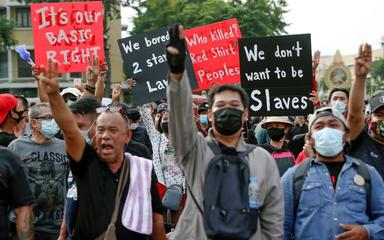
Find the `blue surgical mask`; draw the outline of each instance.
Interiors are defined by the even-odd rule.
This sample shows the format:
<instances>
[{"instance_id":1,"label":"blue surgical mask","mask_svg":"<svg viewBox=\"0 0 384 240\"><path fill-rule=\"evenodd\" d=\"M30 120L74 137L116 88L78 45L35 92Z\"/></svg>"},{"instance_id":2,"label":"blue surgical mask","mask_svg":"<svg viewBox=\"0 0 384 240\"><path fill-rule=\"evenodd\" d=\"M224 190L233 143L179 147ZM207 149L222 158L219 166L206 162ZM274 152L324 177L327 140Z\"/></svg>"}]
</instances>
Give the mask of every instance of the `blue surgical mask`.
<instances>
[{"instance_id":1,"label":"blue surgical mask","mask_svg":"<svg viewBox=\"0 0 384 240\"><path fill-rule=\"evenodd\" d=\"M85 130L80 132L82 133L84 140L87 142L85 143L92 144L92 139L89 138L88 132L89 131Z\"/></svg>"},{"instance_id":2,"label":"blue surgical mask","mask_svg":"<svg viewBox=\"0 0 384 240\"><path fill-rule=\"evenodd\" d=\"M58 125L57 124L54 119L50 120L44 120L41 122L42 126L40 130L40 133L44 135L44 136L48 138L52 138L57 134L60 129Z\"/></svg>"},{"instance_id":3,"label":"blue surgical mask","mask_svg":"<svg viewBox=\"0 0 384 240\"><path fill-rule=\"evenodd\" d=\"M208 125L208 116L206 114L202 114L201 116L200 114L200 123L203 125Z\"/></svg>"},{"instance_id":4,"label":"blue surgical mask","mask_svg":"<svg viewBox=\"0 0 384 240\"><path fill-rule=\"evenodd\" d=\"M315 141L315 145L314 147L316 151L317 152L321 155L325 157L333 157L337 155L341 152L343 151L344 143L343 139L344 133L343 131L337 129L329 128L324 128L319 131L314 133L313 137Z\"/></svg>"},{"instance_id":5,"label":"blue surgical mask","mask_svg":"<svg viewBox=\"0 0 384 240\"><path fill-rule=\"evenodd\" d=\"M332 102L331 103L331 107L336 110L343 114L347 111L347 106L344 102L337 100Z\"/></svg>"}]
</instances>

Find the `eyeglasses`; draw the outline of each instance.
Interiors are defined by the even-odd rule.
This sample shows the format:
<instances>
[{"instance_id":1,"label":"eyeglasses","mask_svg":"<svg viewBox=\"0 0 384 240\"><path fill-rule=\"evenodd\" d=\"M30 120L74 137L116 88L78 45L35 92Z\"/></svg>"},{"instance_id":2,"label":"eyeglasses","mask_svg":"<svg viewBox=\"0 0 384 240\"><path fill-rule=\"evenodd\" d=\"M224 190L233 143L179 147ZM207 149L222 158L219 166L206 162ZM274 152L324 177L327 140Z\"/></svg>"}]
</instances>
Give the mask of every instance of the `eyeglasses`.
<instances>
[{"instance_id":1,"label":"eyeglasses","mask_svg":"<svg viewBox=\"0 0 384 240\"><path fill-rule=\"evenodd\" d=\"M32 118L35 119L40 120L38 119L45 120L52 120L53 118L53 116L51 115L47 115L45 116L36 117Z\"/></svg>"}]
</instances>

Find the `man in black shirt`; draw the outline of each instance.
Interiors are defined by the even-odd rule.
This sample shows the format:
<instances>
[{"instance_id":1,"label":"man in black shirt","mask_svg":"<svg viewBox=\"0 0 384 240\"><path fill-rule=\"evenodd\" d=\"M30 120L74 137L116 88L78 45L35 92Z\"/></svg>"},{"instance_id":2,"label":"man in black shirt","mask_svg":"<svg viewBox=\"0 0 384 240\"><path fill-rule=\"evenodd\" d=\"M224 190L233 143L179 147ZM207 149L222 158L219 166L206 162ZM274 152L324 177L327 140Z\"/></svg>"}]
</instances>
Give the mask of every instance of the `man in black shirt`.
<instances>
[{"instance_id":1,"label":"man in black shirt","mask_svg":"<svg viewBox=\"0 0 384 240\"><path fill-rule=\"evenodd\" d=\"M43 75L41 79L42 85L44 85L51 105L53 114L55 119L63 131L67 151L70 158L70 167L76 181L78 189L79 212L74 234L74 239L95 239L106 230L111 220L120 173L123 161L128 161L124 154L125 145L129 142L131 135L129 128L128 120L120 112L116 112L111 109L101 114L95 123L96 131L94 142L98 152L86 143L81 132L78 127L73 116L59 93L58 72L58 65L53 66L51 59L48 64L48 70L43 69ZM153 213L153 217L152 221L153 225L151 238L157 240L165 240L165 235L161 212L161 205L157 191L153 180L150 189L152 202L151 207ZM125 199L130 190L129 182L125 186L118 213L119 216L116 223L116 233L117 239L147 239L148 236L130 231L122 226L121 207L125 203Z\"/></svg>"},{"instance_id":2,"label":"man in black shirt","mask_svg":"<svg viewBox=\"0 0 384 240\"><path fill-rule=\"evenodd\" d=\"M35 201L34 197L31 190L21 162L21 159L10 151L0 146L0 240L4 240L9 239L8 218L10 207L14 211L16 218L16 232L19 239L33 239L33 222L32 205Z\"/></svg>"},{"instance_id":3,"label":"man in black shirt","mask_svg":"<svg viewBox=\"0 0 384 240\"><path fill-rule=\"evenodd\" d=\"M371 68L372 60L372 53L371 46L368 46L368 51L366 51L366 63L363 64L356 60L355 69L356 78L353 82L350 93L350 97L348 107L348 123L350 129L354 129L357 134L351 136L352 141L352 145L350 148L350 155L363 161L375 167L383 179L384 177L384 91L374 93L369 101L371 112L366 122L364 116L364 103L366 76Z\"/></svg>"}]
</instances>

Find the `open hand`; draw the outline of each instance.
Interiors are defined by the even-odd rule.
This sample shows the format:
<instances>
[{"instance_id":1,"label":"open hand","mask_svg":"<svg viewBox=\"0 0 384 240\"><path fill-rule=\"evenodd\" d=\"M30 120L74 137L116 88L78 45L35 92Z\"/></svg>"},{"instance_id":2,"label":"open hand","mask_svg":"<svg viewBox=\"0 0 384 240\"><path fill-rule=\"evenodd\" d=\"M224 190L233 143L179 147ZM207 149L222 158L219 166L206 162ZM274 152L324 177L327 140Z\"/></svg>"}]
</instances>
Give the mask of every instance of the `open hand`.
<instances>
[{"instance_id":1,"label":"open hand","mask_svg":"<svg viewBox=\"0 0 384 240\"><path fill-rule=\"evenodd\" d=\"M97 80L100 73L100 70L99 57L94 55L93 54L92 58L88 57L89 66L87 68L86 74L87 84L94 88L95 85Z\"/></svg>"},{"instance_id":2,"label":"open hand","mask_svg":"<svg viewBox=\"0 0 384 240\"><path fill-rule=\"evenodd\" d=\"M106 78L108 73L108 64L105 62L99 65L99 78L103 81L105 81Z\"/></svg>"},{"instance_id":3,"label":"open hand","mask_svg":"<svg viewBox=\"0 0 384 240\"><path fill-rule=\"evenodd\" d=\"M317 49L314 53L312 60L312 73L314 77L316 75L316 71L319 64L320 58L320 51L318 50Z\"/></svg>"},{"instance_id":4,"label":"open hand","mask_svg":"<svg viewBox=\"0 0 384 240\"><path fill-rule=\"evenodd\" d=\"M119 102L121 91L121 85L119 84L115 84L113 85L112 94L112 102L115 103Z\"/></svg>"},{"instance_id":5,"label":"open hand","mask_svg":"<svg viewBox=\"0 0 384 240\"><path fill-rule=\"evenodd\" d=\"M41 69L41 73L39 77L40 78L40 82L48 95L53 94L59 93L59 87L58 74L59 76L58 69L58 62L53 63L52 59L48 59L48 66L47 70L46 67L42 65L40 68Z\"/></svg>"}]
</instances>

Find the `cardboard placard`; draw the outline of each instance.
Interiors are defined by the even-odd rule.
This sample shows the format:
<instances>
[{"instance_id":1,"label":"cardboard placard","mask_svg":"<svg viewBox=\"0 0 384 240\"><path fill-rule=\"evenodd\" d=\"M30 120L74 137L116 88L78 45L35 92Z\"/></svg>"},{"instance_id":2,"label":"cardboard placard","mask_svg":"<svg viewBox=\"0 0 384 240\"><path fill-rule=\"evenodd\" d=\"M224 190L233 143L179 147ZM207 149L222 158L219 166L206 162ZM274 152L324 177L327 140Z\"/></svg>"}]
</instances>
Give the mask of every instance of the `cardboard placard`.
<instances>
[{"instance_id":1,"label":"cardboard placard","mask_svg":"<svg viewBox=\"0 0 384 240\"><path fill-rule=\"evenodd\" d=\"M311 41L310 34L303 34L299 35L293 35L257 38L244 38L239 40L241 75L241 85L247 92L250 98L250 115L277 116L284 116L307 115L313 112L313 104L309 101L310 93L313 89L312 76Z\"/></svg>"},{"instance_id":2,"label":"cardboard placard","mask_svg":"<svg viewBox=\"0 0 384 240\"><path fill-rule=\"evenodd\" d=\"M169 71L169 67L166 58L165 45L169 39L168 26L160 29L117 40L124 63L124 70L126 75L136 80L136 85L133 89L133 100L136 105L140 105L158 100L166 97L167 75ZM191 61L187 53L185 65L192 89L196 89L197 85Z\"/></svg>"},{"instance_id":3,"label":"cardboard placard","mask_svg":"<svg viewBox=\"0 0 384 240\"><path fill-rule=\"evenodd\" d=\"M242 35L236 18L204 26L191 29L185 31L185 37L199 87L198 91L209 89L213 84L234 84L240 82L240 69L239 62L238 39Z\"/></svg>"},{"instance_id":4,"label":"cardboard placard","mask_svg":"<svg viewBox=\"0 0 384 240\"><path fill-rule=\"evenodd\" d=\"M77 2L53 3L31 4L31 12L33 35L34 39L35 59L37 66L46 65L50 57L59 63L59 72L84 72L89 64L88 58L97 55L101 61L104 61L104 43L102 1L94 1L92 2Z\"/></svg>"}]
</instances>

